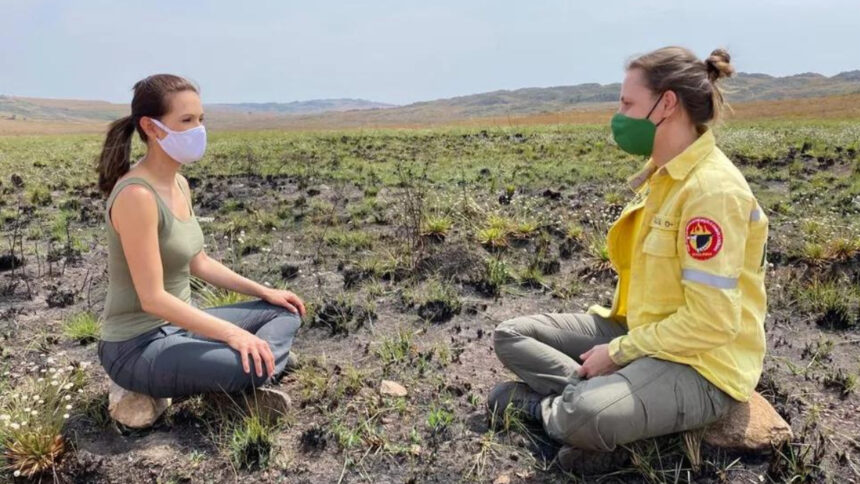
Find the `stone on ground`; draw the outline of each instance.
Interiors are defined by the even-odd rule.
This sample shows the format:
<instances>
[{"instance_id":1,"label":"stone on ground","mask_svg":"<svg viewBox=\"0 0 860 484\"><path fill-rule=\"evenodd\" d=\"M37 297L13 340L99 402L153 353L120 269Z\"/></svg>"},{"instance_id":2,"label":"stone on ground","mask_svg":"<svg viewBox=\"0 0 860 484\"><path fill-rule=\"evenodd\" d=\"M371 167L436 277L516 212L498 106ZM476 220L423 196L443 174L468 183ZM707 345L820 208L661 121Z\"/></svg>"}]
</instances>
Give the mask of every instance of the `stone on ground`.
<instances>
[{"instance_id":1,"label":"stone on ground","mask_svg":"<svg viewBox=\"0 0 860 484\"><path fill-rule=\"evenodd\" d=\"M398 383L393 381L386 380L382 380L380 387L380 394L389 396L398 397L405 397L408 393L405 387Z\"/></svg>"},{"instance_id":2,"label":"stone on ground","mask_svg":"<svg viewBox=\"0 0 860 484\"><path fill-rule=\"evenodd\" d=\"M118 422L130 428L145 428L151 426L161 415L171 403L171 398L156 398L127 390L111 381L110 385L108 410L111 417Z\"/></svg>"},{"instance_id":3,"label":"stone on ground","mask_svg":"<svg viewBox=\"0 0 860 484\"><path fill-rule=\"evenodd\" d=\"M705 430L704 441L711 445L721 447L739 450L758 452L766 451L787 441L793 437L791 426L780 416L769 402L756 391L748 402L735 402L728 414Z\"/></svg>"}]
</instances>

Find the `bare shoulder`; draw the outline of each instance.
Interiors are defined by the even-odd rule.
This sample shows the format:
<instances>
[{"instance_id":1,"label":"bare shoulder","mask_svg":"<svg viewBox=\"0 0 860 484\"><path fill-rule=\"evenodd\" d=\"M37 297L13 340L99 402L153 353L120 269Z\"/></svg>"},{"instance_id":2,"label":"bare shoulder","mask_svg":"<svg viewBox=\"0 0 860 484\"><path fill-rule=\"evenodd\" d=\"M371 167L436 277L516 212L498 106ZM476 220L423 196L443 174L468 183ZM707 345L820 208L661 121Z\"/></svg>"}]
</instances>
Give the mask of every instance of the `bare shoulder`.
<instances>
[{"instance_id":1,"label":"bare shoulder","mask_svg":"<svg viewBox=\"0 0 860 484\"><path fill-rule=\"evenodd\" d=\"M157 219L157 203L154 194L147 188L138 184L130 184L121 188L116 195L111 210L113 215L122 215L140 217L140 216L147 217L151 215Z\"/></svg>"}]
</instances>

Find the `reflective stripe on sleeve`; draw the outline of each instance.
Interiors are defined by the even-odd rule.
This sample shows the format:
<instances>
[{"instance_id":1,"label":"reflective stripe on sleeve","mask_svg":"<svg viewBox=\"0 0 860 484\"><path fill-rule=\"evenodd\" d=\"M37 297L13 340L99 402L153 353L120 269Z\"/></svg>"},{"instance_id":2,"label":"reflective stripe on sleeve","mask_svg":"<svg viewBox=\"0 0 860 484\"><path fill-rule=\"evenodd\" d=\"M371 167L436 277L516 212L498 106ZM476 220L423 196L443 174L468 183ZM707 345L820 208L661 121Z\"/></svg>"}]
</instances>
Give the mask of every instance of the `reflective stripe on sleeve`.
<instances>
[{"instance_id":1,"label":"reflective stripe on sleeve","mask_svg":"<svg viewBox=\"0 0 860 484\"><path fill-rule=\"evenodd\" d=\"M682 272L682 279L689 281L703 284L720 289L733 289L737 287L738 283L738 278L733 278L714 275L706 272L692 269L684 269Z\"/></svg>"},{"instance_id":2,"label":"reflective stripe on sleeve","mask_svg":"<svg viewBox=\"0 0 860 484\"><path fill-rule=\"evenodd\" d=\"M754 222L758 222L761 219L762 213L760 208L757 207L751 212L750 217L750 221Z\"/></svg>"}]
</instances>

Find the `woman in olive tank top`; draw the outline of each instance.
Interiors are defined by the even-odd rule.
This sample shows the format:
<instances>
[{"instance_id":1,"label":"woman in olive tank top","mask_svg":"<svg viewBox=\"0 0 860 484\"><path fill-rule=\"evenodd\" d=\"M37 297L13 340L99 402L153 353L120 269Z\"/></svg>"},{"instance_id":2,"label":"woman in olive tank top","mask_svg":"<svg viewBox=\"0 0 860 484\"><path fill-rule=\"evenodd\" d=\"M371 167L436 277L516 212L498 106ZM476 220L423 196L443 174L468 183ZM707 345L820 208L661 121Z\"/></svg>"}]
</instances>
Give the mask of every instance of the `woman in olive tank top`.
<instances>
[{"instance_id":1,"label":"woman in olive tank top","mask_svg":"<svg viewBox=\"0 0 860 484\"><path fill-rule=\"evenodd\" d=\"M161 73L136 82L130 115L111 124L98 165L100 189L107 195L105 214L108 244L109 284L103 312L104 321L98 356L109 377L122 388L154 397L179 397L208 392L235 392L256 388L278 376L286 367L291 346L305 310L302 300L290 291L269 288L242 277L208 256L203 249L203 235L194 213L187 181L178 173L182 165L202 158L207 141L198 89L186 79ZM191 304L190 275L220 287L256 297L256 301L201 310ZM145 156L132 167L130 163L131 140L135 130L148 148Z\"/></svg>"}]
</instances>

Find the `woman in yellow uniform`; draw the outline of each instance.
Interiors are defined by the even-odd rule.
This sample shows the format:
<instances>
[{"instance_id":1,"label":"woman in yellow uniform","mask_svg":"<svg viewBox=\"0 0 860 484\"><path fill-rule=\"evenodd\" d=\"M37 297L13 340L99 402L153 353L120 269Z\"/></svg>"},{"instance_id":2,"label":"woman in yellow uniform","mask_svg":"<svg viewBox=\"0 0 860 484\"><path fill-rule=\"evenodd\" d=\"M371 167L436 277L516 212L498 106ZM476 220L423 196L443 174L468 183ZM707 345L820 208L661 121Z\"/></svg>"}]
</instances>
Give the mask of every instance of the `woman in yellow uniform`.
<instances>
[{"instance_id":1,"label":"woman in yellow uniform","mask_svg":"<svg viewBox=\"0 0 860 484\"><path fill-rule=\"evenodd\" d=\"M724 103L717 81L733 73L728 52L718 48L703 62L685 48L668 46L630 61L621 90L620 107L610 123L617 146L630 153L650 157L642 170L628 181L636 195L607 233L610 259L619 276L612 308L592 307L587 314L543 314L516 318L499 324L493 336L497 357L523 381L497 384L487 400L491 411L500 412L509 405L542 425L550 436L566 444L557 457L562 468L581 473L605 472L623 464L628 455L617 447L632 441L700 427L717 420L729 410L732 401L748 401L760 377L765 349L764 322L766 307L764 272L768 222L742 174L716 145L710 126L719 116Z\"/></svg>"}]
</instances>

